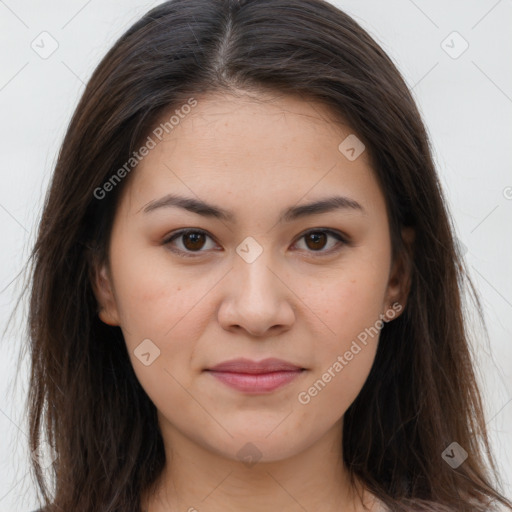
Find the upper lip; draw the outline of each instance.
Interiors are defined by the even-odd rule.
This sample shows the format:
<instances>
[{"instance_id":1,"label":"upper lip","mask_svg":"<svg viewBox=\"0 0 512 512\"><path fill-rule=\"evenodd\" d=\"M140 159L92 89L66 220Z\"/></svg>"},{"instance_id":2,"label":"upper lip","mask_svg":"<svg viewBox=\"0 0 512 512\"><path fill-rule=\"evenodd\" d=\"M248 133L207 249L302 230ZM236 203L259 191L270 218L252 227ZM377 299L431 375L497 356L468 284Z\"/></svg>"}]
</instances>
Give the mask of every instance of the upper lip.
<instances>
[{"instance_id":1,"label":"upper lip","mask_svg":"<svg viewBox=\"0 0 512 512\"><path fill-rule=\"evenodd\" d=\"M303 370L304 368L280 359L273 358L269 358L259 361L254 361L243 358L239 358L237 359L229 360L207 369L208 370L223 372L257 374L268 373L282 371L292 371Z\"/></svg>"}]
</instances>

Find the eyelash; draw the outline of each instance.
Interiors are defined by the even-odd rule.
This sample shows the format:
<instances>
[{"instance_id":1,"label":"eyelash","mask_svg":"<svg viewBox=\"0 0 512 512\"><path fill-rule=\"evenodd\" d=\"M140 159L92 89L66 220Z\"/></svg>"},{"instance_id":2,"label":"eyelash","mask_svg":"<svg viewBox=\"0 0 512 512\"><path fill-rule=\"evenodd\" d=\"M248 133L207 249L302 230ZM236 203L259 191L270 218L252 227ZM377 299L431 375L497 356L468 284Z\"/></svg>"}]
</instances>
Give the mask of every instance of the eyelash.
<instances>
[{"instance_id":1,"label":"eyelash","mask_svg":"<svg viewBox=\"0 0 512 512\"><path fill-rule=\"evenodd\" d=\"M168 246L171 251L182 257L198 257L202 253L207 251L202 250L194 251L186 251L170 247L170 243L181 236L193 233L198 233L203 234L213 240L213 238L205 231L201 229L183 229L172 233L163 240L162 244ZM329 235L338 240L339 244L333 248L326 251L322 250L316 251L311 250L307 251L321 257L329 255L340 250L339 245L347 245L348 243L347 239L339 233L330 229L316 228L318 229L311 229L305 232L298 237L297 241L299 241L311 233L324 233Z\"/></svg>"}]
</instances>

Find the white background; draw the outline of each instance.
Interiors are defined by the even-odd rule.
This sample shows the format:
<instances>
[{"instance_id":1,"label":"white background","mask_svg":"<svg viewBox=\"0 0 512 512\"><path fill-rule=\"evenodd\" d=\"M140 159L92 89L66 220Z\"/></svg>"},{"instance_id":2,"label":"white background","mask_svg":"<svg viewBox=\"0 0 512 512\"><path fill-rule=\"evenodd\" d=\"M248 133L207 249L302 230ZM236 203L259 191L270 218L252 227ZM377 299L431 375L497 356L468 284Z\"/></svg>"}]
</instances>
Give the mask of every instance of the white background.
<instances>
[{"instance_id":1,"label":"white background","mask_svg":"<svg viewBox=\"0 0 512 512\"><path fill-rule=\"evenodd\" d=\"M481 379L488 424L507 496L512 496L512 236L512 173L511 169L512 125L512 0L445 1L407 0L377 1L341 0L334 3L356 19L382 46L395 62L412 89L429 131L439 172L454 220L458 237L467 250L465 258L482 298L490 335L490 348L482 338L476 347L476 364ZM4 330L23 282L18 276L26 260L33 240L45 192L67 124L88 79L101 58L121 34L151 7L159 3L112 0L55 0L43 3L24 0L0 0L0 131L1 156L0 217L1 242L0 263L0 328ZM34 488L28 473L27 427L23 412L26 389L27 364L23 365L16 382L18 353L25 343L24 312L23 307L2 336L0 354L0 511L32 511L36 505ZM44 60L30 47L43 31L49 32L59 45L56 51ZM443 47L452 46L451 53L462 50L464 42L451 34L456 30L470 46L457 58L450 57Z\"/></svg>"}]
</instances>

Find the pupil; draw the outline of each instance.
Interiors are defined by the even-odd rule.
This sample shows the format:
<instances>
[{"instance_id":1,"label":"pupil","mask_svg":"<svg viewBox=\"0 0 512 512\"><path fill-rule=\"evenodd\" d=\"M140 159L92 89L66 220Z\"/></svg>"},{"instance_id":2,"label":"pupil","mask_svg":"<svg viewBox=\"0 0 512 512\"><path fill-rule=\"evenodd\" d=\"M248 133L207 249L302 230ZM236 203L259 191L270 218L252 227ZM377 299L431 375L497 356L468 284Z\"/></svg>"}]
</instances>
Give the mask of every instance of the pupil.
<instances>
[{"instance_id":1,"label":"pupil","mask_svg":"<svg viewBox=\"0 0 512 512\"><path fill-rule=\"evenodd\" d=\"M205 236L204 235L200 233L190 233L184 235L185 239L185 244L184 244L187 248L191 250L196 249L200 249L202 244L200 243L204 240L201 239ZM191 244L186 241L190 241L191 239Z\"/></svg>"},{"instance_id":2,"label":"pupil","mask_svg":"<svg viewBox=\"0 0 512 512\"><path fill-rule=\"evenodd\" d=\"M308 241L313 241L314 244L318 244L318 242L320 242L320 246L322 246L322 239L326 237L324 233L311 233L309 236ZM314 249L318 249L323 247L318 247L318 245L314 245L314 246L309 248Z\"/></svg>"},{"instance_id":3,"label":"pupil","mask_svg":"<svg viewBox=\"0 0 512 512\"><path fill-rule=\"evenodd\" d=\"M192 250L196 249L200 249L202 245L204 236L202 233L191 233L183 235L185 240L185 245L188 249ZM309 248L314 249L319 249L323 247L322 242L325 242L325 233L310 233L307 239L307 243ZM309 244L312 243L312 246Z\"/></svg>"}]
</instances>

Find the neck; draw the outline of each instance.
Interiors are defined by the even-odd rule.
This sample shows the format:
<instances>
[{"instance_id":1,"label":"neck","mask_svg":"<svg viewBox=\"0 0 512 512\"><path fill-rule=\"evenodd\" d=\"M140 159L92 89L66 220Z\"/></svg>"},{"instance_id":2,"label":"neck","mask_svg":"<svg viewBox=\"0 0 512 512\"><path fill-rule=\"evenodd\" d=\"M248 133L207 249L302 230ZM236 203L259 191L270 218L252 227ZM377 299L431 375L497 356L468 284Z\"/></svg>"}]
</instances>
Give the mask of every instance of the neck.
<instances>
[{"instance_id":1,"label":"neck","mask_svg":"<svg viewBox=\"0 0 512 512\"><path fill-rule=\"evenodd\" d=\"M147 512L172 512L177 511L198 512L202 511L215 512L267 512L271 511L290 512L302 512L312 510L353 512L377 510L373 499L357 481L352 485L342 460L341 427L337 423L329 433L309 447L284 460L250 462L230 459L195 443L184 436L168 423L162 423L167 463L152 491L148 491L142 498L142 511ZM363 509L363 503L369 508Z\"/></svg>"}]
</instances>

